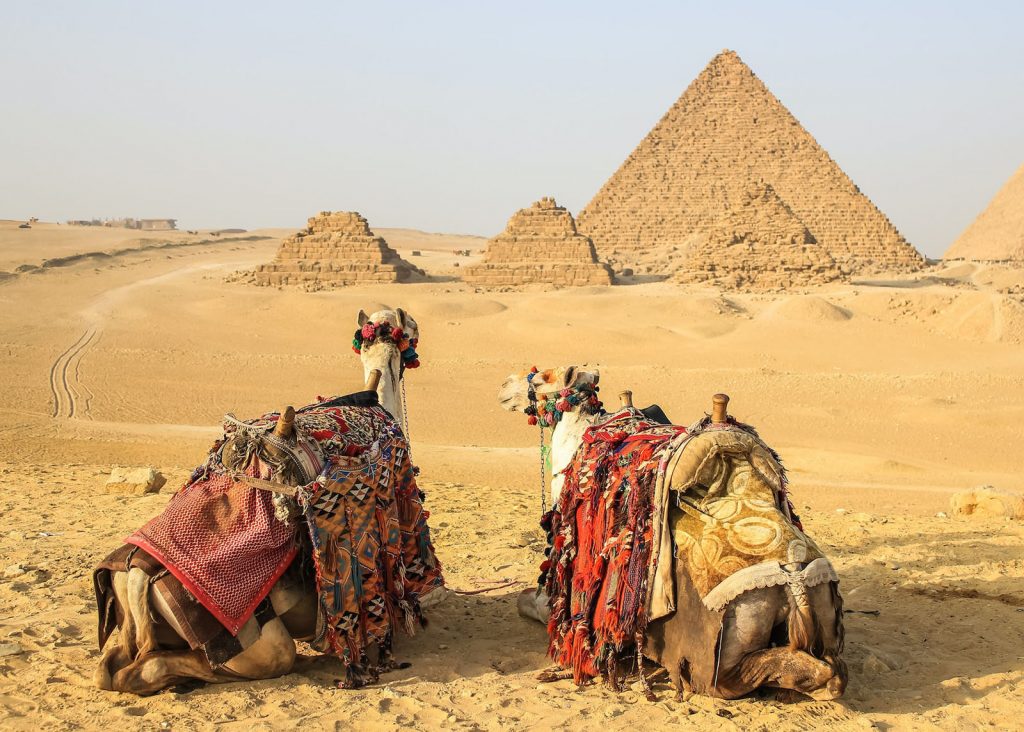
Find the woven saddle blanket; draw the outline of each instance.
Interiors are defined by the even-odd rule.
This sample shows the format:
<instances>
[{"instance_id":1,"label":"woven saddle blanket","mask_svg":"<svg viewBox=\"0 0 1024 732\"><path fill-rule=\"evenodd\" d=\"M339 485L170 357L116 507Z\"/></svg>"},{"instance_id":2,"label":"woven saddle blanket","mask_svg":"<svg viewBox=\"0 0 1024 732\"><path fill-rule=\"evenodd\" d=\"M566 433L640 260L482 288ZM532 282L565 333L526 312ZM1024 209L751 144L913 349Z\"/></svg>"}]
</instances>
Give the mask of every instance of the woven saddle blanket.
<instances>
[{"instance_id":1,"label":"woven saddle blanket","mask_svg":"<svg viewBox=\"0 0 1024 732\"><path fill-rule=\"evenodd\" d=\"M544 519L553 538L549 559L541 566L546 575L545 589L552 605L549 620L549 655L564 667L572 669L577 683L596 676L610 655L622 652L646 626L648 577L654 543L653 503L656 477L664 472L671 446L686 435L686 428L654 424L636 409L623 409L604 422L588 429L572 462L564 472L565 480L557 505Z\"/></svg>"},{"instance_id":2,"label":"woven saddle blanket","mask_svg":"<svg viewBox=\"0 0 1024 732\"><path fill-rule=\"evenodd\" d=\"M365 667L367 647L374 643L387 645L398 627L411 635L422 621L418 599L443 584L441 566L434 553L427 522L429 514L423 507L423 494L418 488L406 441L399 430L388 430L361 459L333 459L315 482L299 494L314 550L319 608L317 632L311 644L320 651L340 657L347 667Z\"/></svg>"},{"instance_id":3,"label":"woven saddle blanket","mask_svg":"<svg viewBox=\"0 0 1024 732\"><path fill-rule=\"evenodd\" d=\"M232 418L226 422L224 438L215 443L205 463L197 469L185 487L170 501L163 512L124 540L143 549L159 561L233 634L237 633L297 555L299 523L277 519L272 494L251 488L231 475L220 460L225 442L240 435L257 438L271 430L280 415L271 413L245 423ZM315 476L324 474L341 461L367 462L364 457L383 439L393 441L402 434L392 417L380 406L349 406L347 397L338 397L296 410L296 458L303 463L303 471ZM273 479L271 467L256 459L247 471L253 477ZM381 494L397 490L394 471L389 482L379 484ZM429 537L416 537L431 549ZM426 531L425 515L420 529ZM417 488L416 499L422 500Z\"/></svg>"},{"instance_id":4,"label":"woven saddle blanket","mask_svg":"<svg viewBox=\"0 0 1024 732\"><path fill-rule=\"evenodd\" d=\"M652 424L640 411L628 408L589 429L565 474L565 483L558 503L546 519L552 542L549 558L542 566L551 609L549 620L549 655L565 668L572 669L577 683L599 675L608 659L631 651L650 621L675 611L674 563L683 561L706 607L718 611L744 590L797 580L808 587L836 576L816 546L804 534L787 498L785 474L777 455L761 441L752 427L734 421L713 426L707 418L687 428ZM807 562L807 568L798 574L783 572L782 563Z\"/></svg>"}]
</instances>

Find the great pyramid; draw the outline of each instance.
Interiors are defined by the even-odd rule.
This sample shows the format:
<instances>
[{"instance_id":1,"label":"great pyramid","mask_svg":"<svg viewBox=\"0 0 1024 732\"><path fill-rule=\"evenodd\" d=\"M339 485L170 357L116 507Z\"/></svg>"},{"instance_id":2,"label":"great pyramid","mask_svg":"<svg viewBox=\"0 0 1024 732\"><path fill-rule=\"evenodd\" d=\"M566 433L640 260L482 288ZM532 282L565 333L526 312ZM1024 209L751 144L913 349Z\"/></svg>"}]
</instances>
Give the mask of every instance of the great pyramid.
<instances>
[{"instance_id":1,"label":"great pyramid","mask_svg":"<svg viewBox=\"0 0 1024 732\"><path fill-rule=\"evenodd\" d=\"M959 258L995 261L1013 260L1024 261L1024 166L1021 166L999 191L986 208L967 228L944 255L945 259Z\"/></svg>"},{"instance_id":2,"label":"great pyramid","mask_svg":"<svg viewBox=\"0 0 1024 732\"><path fill-rule=\"evenodd\" d=\"M521 209L512 216L503 232L489 240L482 263L465 268L461 279L471 284L486 286L502 286L538 283L562 286L607 285L612 283L612 273L609 265L598 262L593 244L589 238L579 234L572 216L564 207L558 206L553 198L545 197L526 208Z\"/></svg>"},{"instance_id":3,"label":"great pyramid","mask_svg":"<svg viewBox=\"0 0 1024 732\"><path fill-rule=\"evenodd\" d=\"M383 239L372 232L366 219L356 212L336 212L324 211L308 219L308 227L284 240L274 261L258 267L252 274L252 281L261 285L291 285L298 284L315 287L334 287L364 283L408 282L419 278L423 272L403 259Z\"/></svg>"},{"instance_id":4,"label":"great pyramid","mask_svg":"<svg viewBox=\"0 0 1024 732\"><path fill-rule=\"evenodd\" d=\"M670 275L681 263L678 251L694 235L719 225L726 202L740 199L758 182L768 183L824 249L848 272L913 269L923 265L923 259L735 53L727 50L716 55L577 217L579 230L592 238L599 256L618 267L667 268Z\"/></svg>"},{"instance_id":5,"label":"great pyramid","mask_svg":"<svg viewBox=\"0 0 1024 732\"><path fill-rule=\"evenodd\" d=\"M754 186L737 201L730 201L718 222L705 232L693 235L693 241L683 251L682 265L675 275L679 282L713 283L734 289L757 290L778 290L803 285L822 284L841 278L841 273L833 258L817 242L805 225L779 197L770 184L761 183Z\"/></svg>"}]
</instances>

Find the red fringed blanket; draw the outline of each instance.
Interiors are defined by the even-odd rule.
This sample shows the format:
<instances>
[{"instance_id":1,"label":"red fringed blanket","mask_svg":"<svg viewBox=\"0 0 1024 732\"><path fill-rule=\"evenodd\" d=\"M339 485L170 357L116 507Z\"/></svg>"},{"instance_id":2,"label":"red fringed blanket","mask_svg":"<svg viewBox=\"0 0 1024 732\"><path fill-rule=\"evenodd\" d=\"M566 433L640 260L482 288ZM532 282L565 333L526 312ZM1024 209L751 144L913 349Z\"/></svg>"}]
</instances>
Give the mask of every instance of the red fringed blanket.
<instances>
[{"instance_id":1,"label":"red fringed blanket","mask_svg":"<svg viewBox=\"0 0 1024 732\"><path fill-rule=\"evenodd\" d=\"M636 636L646 628L647 581L652 551L652 493L661 458L660 447L686 431L683 427L656 425L635 410L625 410L587 431L571 465L565 470L565 482L557 504L547 518L554 541L549 559L542 567L547 571L545 589L552 604L548 627L550 656L564 668L572 669L577 684L601 674L602 667L634 644Z\"/></svg>"}]
</instances>

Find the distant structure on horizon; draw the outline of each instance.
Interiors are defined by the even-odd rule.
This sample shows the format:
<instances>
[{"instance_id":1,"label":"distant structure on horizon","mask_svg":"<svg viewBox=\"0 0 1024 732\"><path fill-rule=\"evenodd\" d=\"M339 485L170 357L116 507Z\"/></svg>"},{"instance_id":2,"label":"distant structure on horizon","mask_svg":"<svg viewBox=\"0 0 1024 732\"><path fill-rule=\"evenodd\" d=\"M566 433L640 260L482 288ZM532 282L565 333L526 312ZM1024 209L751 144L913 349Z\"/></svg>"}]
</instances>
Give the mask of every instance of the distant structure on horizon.
<instances>
[{"instance_id":1,"label":"distant structure on horizon","mask_svg":"<svg viewBox=\"0 0 1024 732\"><path fill-rule=\"evenodd\" d=\"M273 262L260 266L248 276L250 281L263 286L284 285L303 285L310 289L316 289L366 283L410 282L422 278L424 272L405 260L380 237L373 233L366 219L357 212L339 211L323 211L309 219L307 228L284 240Z\"/></svg>"},{"instance_id":2,"label":"distant structure on horizon","mask_svg":"<svg viewBox=\"0 0 1024 732\"><path fill-rule=\"evenodd\" d=\"M1024 261L1024 165L1022 165L1002 187L988 205L958 238L944 255L944 259L969 259L987 261L1005 261L1009 260Z\"/></svg>"},{"instance_id":3,"label":"distant structure on horizon","mask_svg":"<svg viewBox=\"0 0 1024 732\"><path fill-rule=\"evenodd\" d=\"M775 279L796 284L856 273L920 268L925 260L859 189L735 52L726 50L715 56L576 218L579 231L592 238L598 257L616 266L699 281L734 282L743 272L775 267L774 260L783 256L786 275Z\"/></svg>"},{"instance_id":4,"label":"distant structure on horizon","mask_svg":"<svg viewBox=\"0 0 1024 732\"><path fill-rule=\"evenodd\" d=\"M559 286L610 285L613 280L611 268L606 264L598 262L593 243L589 238L578 233L575 222L570 212L557 204L553 197L544 197L527 208L519 210L512 216L503 232L489 240L481 263L469 266L462 270L461 279L470 284L484 286L512 286L539 283Z\"/></svg>"},{"instance_id":5,"label":"distant structure on horizon","mask_svg":"<svg viewBox=\"0 0 1024 732\"><path fill-rule=\"evenodd\" d=\"M122 228L151 231L176 230L176 219L169 218L153 219L120 218L116 219L67 220L66 224L76 226L99 226L115 228Z\"/></svg>"}]
</instances>

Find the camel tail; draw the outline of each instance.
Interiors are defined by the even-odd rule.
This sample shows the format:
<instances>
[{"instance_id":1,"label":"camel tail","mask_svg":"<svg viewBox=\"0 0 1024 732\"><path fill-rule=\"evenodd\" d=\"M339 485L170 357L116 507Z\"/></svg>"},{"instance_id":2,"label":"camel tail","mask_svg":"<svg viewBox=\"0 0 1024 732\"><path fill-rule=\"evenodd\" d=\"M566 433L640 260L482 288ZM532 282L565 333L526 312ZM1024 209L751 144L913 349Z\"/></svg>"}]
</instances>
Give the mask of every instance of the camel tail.
<instances>
[{"instance_id":1,"label":"camel tail","mask_svg":"<svg viewBox=\"0 0 1024 732\"><path fill-rule=\"evenodd\" d=\"M787 588L790 601L790 611L788 615L788 632L789 648L793 650L799 650L811 653L818 637L816 625L807 596L805 587L800 583L795 586L792 582Z\"/></svg>"}]
</instances>

